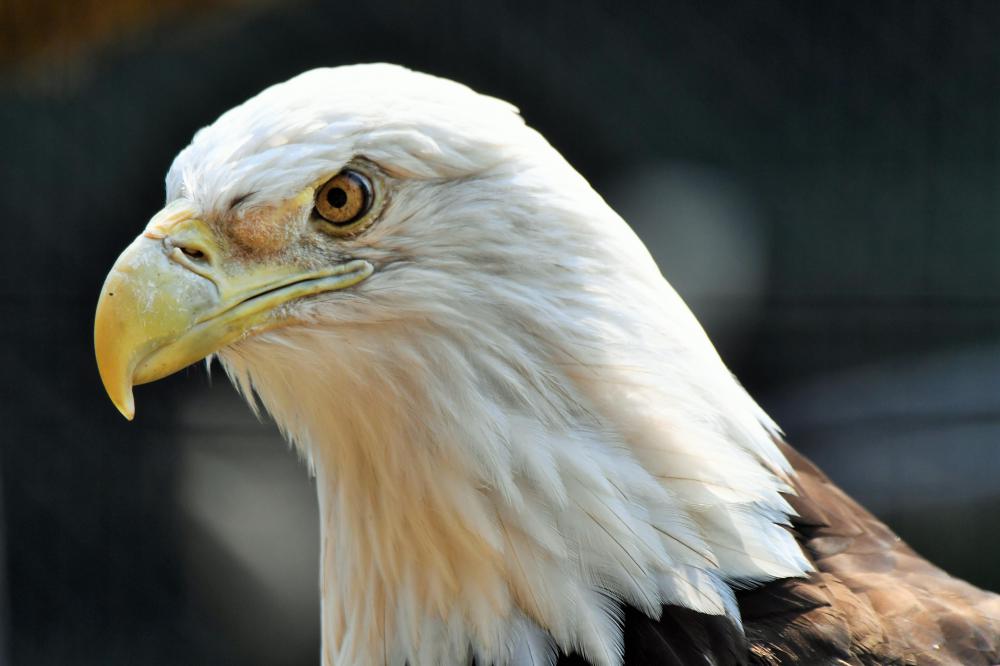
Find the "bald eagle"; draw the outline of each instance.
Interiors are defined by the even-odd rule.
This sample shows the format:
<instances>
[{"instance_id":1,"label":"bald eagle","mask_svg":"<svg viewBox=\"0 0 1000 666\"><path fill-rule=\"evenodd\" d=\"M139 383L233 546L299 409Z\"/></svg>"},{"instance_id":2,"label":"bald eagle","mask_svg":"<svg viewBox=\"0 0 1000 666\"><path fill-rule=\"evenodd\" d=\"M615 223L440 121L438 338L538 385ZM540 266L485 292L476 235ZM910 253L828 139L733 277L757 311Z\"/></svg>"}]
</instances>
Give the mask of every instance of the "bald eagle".
<instances>
[{"instance_id":1,"label":"bald eagle","mask_svg":"<svg viewBox=\"0 0 1000 666\"><path fill-rule=\"evenodd\" d=\"M630 228L511 105L448 80L380 64L312 70L260 93L199 131L175 159L166 178L166 204L116 262L100 294L95 323L96 358L108 395L129 420L134 416L133 386L162 378L198 360L215 357L254 410L264 407L316 476L321 525L322 663L332 665L764 664L995 664L1000 662L1000 598L954 578L922 559L783 441L783 434L726 369L703 331Z\"/></svg>"}]
</instances>

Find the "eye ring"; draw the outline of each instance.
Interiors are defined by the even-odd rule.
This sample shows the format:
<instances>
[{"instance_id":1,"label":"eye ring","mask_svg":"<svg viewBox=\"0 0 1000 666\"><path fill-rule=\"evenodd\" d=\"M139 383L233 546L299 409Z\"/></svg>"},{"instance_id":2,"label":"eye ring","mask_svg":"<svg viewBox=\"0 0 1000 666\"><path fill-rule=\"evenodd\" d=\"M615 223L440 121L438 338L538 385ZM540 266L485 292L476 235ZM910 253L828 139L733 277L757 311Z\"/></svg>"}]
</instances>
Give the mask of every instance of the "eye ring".
<instances>
[{"instance_id":1,"label":"eye ring","mask_svg":"<svg viewBox=\"0 0 1000 666\"><path fill-rule=\"evenodd\" d=\"M344 232L354 231L354 225L371 210L374 199L374 189L369 177L353 169L346 169L331 178L316 191L314 207L317 214L331 224L332 228Z\"/></svg>"}]
</instances>

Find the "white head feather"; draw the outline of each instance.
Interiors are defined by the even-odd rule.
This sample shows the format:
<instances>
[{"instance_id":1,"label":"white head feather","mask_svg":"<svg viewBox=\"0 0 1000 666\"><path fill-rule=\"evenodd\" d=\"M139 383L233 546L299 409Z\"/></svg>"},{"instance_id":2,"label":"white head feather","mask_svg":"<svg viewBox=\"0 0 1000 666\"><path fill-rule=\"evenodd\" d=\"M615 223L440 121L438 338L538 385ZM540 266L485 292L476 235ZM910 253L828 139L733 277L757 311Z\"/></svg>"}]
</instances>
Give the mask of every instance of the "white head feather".
<instances>
[{"instance_id":1,"label":"white head feather","mask_svg":"<svg viewBox=\"0 0 1000 666\"><path fill-rule=\"evenodd\" d=\"M804 573L809 567L787 529L786 462L773 442L776 427L730 375L703 332L632 231L539 134L526 126L512 106L452 82L386 64L313 70L261 93L199 132L168 174L168 200L185 195L206 211L220 210L247 194L238 212L288 197L352 160L365 159L389 174L388 204L372 228L356 239L337 241L336 256L369 259L377 271L350 291L326 294L294 305L302 323L248 338L219 352L230 377L251 401L254 393L315 469L321 510L324 661L331 664L463 664L473 655L482 664L550 664L559 650L579 652L600 666L621 663L620 601L657 618L664 603L739 619L731 588Z\"/></svg>"}]
</instances>

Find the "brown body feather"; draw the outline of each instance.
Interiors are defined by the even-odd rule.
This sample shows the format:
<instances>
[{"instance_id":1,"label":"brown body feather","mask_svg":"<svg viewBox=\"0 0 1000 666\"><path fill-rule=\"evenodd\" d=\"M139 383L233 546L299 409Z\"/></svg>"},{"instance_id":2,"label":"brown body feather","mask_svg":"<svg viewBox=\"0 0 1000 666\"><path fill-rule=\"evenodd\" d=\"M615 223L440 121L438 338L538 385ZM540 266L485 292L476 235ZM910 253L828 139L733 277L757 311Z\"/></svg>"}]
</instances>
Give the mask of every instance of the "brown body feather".
<instances>
[{"instance_id":1,"label":"brown body feather","mask_svg":"<svg viewBox=\"0 0 1000 666\"><path fill-rule=\"evenodd\" d=\"M716 666L742 665L767 666L786 664L881 666L905 665L926 666L983 666L1000 664L1000 596L981 590L942 571L917 554L890 529L843 492L803 456L784 444L780 445L797 473L793 481L797 494L789 499L798 516L792 520L796 535L816 571L807 578L781 580L738 594L745 635L725 619L667 606L660 621L654 621L629 608L625 614L625 665L687 666L697 664ZM561 666L586 664L575 655L560 659Z\"/></svg>"}]
</instances>

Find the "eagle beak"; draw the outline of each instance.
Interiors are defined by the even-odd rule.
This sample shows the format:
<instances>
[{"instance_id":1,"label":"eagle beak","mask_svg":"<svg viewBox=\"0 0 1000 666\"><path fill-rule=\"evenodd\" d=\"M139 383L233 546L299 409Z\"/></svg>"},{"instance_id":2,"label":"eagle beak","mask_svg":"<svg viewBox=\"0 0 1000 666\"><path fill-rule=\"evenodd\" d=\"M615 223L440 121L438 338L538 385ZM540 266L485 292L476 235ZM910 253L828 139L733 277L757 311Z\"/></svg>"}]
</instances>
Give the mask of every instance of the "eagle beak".
<instances>
[{"instance_id":1,"label":"eagle beak","mask_svg":"<svg viewBox=\"0 0 1000 666\"><path fill-rule=\"evenodd\" d=\"M135 414L132 386L161 379L250 334L273 328L289 321L289 315L279 306L300 297L347 288L367 278L374 269L368 261L354 260L319 271L305 271L300 267L274 263L249 266L237 261L225 261L228 252L205 223L188 215L181 219L169 207L153 218L146 230L122 253L107 276L96 308L94 339L98 368L106 390L116 407L130 421Z\"/></svg>"}]
</instances>

